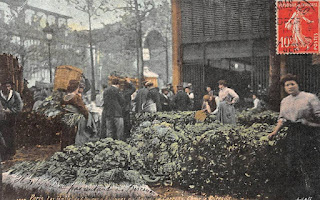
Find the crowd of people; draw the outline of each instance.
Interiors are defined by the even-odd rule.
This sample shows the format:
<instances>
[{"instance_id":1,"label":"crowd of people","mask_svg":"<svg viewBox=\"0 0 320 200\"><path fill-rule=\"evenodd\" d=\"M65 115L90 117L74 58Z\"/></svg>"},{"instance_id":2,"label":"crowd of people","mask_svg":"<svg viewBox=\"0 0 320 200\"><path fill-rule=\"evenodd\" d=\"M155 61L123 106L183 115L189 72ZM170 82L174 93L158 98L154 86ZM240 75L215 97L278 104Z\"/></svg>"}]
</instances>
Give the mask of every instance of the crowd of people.
<instances>
[{"instance_id":1,"label":"crowd of people","mask_svg":"<svg viewBox=\"0 0 320 200\"><path fill-rule=\"evenodd\" d=\"M172 85L170 84L160 89L151 82L144 81L141 89L137 90L134 84L130 82L130 78L125 79L124 85L121 85L119 79L116 78L111 81L111 85L108 88L105 84L102 92L97 94L97 98L95 102L90 100L89 95L90 85L88 80L84 81L70 80L65 95L61 100L61 105L65 113L63 119L66 124L70 126L77 126L76 133L66 133L62 135L62 140L61 149L71 144L81 145L86 142L108 137L125 141L130 135L132 113L171 111L183 111L196 110L195 105L195 96L192 90L192 83L185 86L178 85L175 93ZM4 122L0 124L0 131L6 143L6 148L5 153L2 153L2 160L10 159L15 153L15 137L10 137L14 132L16 117L18 113L22 111L23 103L19 93L12 89L12 82L8 81L1 84L0 98L1 104L0 120ZM235 124L235 110L234 105L238 102L239 98L238 94L232 89L228 88L225 79L218 82L219 93L215 95L211 87L207 86L206 93L203 97L201 103L201 110L207 115L216 115L218 120L222 123L227 124ZM52 92L47 88L33 88L35 102L33 106L33 111L36 111L42 103ZM260 100L253 94L254 105L251 109L259 110L261 107Z\"/></svg>"}]
</instances>

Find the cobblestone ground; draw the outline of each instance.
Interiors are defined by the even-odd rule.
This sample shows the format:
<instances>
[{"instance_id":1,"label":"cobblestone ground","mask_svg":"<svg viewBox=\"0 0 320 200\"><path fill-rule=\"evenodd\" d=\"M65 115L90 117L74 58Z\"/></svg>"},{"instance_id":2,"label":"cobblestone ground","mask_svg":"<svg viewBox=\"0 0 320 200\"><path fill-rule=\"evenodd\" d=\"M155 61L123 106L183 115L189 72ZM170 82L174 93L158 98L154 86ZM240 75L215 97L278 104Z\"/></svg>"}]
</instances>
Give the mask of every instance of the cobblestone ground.
<instances>
[{"instance_id":1,"label":"cobblestone ground","mask_svg":"<svg viewBox=\"0 0 320 200\"><path fill-rule=\"evenodd\" d=\"M13 165L18 162L25 161L33 161L42 160L46 159L50 157L56 152L60 150L60 144L50 145L41 146L39 145L35 147L26 147L19 149L13 159L2 163L3 171L5 171ZM203 195L195 194L177 188L169 187L155 186L151 189L159 194L159 198L156 198L156 200L200 200L204 199L213 200L237 200L229 196L208 196L204 194ZM21 192L20 194L14 193L7 189L4 194L4 200L18 200L21 196L26 196L25 192ZM27 199L29 200L32 194L29 194Z\"/></svg>"}]
</instances>

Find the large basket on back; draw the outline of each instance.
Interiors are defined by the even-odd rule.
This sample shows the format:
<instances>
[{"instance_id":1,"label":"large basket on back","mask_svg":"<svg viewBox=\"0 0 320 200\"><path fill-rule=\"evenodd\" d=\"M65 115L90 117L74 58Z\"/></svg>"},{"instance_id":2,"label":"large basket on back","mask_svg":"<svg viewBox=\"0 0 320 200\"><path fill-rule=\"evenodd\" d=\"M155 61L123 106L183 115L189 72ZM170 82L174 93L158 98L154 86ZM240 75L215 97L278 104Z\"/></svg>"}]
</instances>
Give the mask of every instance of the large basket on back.
<instances>
[{"instance_id":1,"label":"large basket on back","mask_svg":"<svg viewBox=\"0 0 320 200\"><path fill-rule=\"evenodd\" d=\"M65 65L64 65L56 68L54 84L54 90L66 90L68 86L70 80L76 80L80 81L83 75L83 71L80 69L76 67Z\"/></svg>"}]
</instances>

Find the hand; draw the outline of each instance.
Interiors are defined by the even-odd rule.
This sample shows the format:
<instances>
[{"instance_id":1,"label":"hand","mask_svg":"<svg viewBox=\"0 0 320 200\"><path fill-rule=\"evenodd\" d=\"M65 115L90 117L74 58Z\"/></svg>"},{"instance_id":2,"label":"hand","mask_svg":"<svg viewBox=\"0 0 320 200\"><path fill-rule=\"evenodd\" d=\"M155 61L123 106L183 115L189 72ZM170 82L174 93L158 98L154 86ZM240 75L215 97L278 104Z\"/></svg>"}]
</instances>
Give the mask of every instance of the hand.
<instances>
[{"instance_id":1,"label":"hand","mask_svg":"<svg viewBox=\"0 0 320 200\"><path fill-rule=\"evenodd\" d=\"M7 108L8 109L4 109L2 110L6 113L11 113L11 111Z\"/></svg>"},{"instance_id":2,"label":"hand","mask_svg":"<svg viewBox=\"0 0 320 200\"><path fill-rule=\"evenodd\" d=\"M278 133L274 131L268 135L268 139L270 140L274 139L272 138Z\"/></svg>"}]
</instances>

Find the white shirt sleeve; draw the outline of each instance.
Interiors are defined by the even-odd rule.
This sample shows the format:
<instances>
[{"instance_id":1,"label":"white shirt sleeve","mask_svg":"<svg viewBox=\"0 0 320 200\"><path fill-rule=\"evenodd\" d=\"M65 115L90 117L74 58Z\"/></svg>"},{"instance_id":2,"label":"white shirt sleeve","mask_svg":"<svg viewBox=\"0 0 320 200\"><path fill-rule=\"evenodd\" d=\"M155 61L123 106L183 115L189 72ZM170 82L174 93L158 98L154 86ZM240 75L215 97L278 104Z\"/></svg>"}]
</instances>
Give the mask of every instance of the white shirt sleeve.
<instances>
[{"instance_id":1,"label":"white shirt sleeve","mask_svg":"<svg viewBox=\"0 0 320 200\"><path fill-rule=\"evenodd\" d=\"M220 100L219 97L216 97L215 99L216 105L216 109L211 113L213 114L217 114L219 107Z\"/></svg>"},{"instance_id":2,"label":"white shirt sleeve","mask_svg":"<svg viewBox=\"0 0 320 200\"><path fill-rule=\"evenodd\" d=\"M233 97L232 102L233 104L238 102L239 98L238 94L232 89L229 89L229 94Z\"/></svg>"},{"instance_id":3,"label":"white shirt sleeve","mask_svg":"<svg viewBox=\"0 0 320 200\"><path fill-rule=\"evenodd\" d=\"M259 100L257 99L256 99L252 102L254 103L254 107L251 109L257 109L258 107Z\"/></svg>"}]
</instances>

